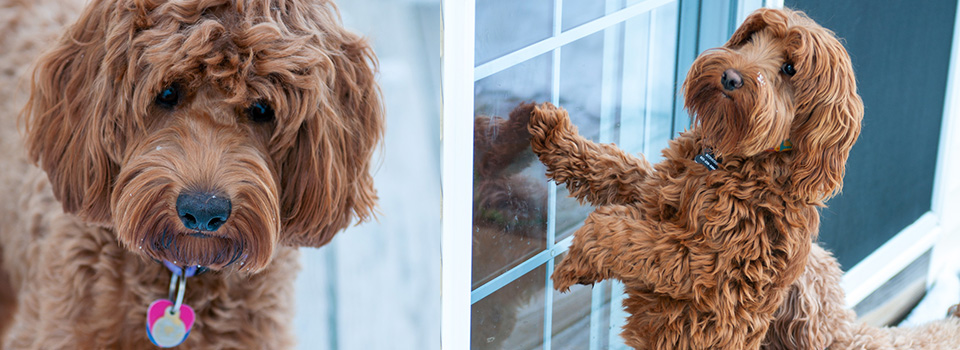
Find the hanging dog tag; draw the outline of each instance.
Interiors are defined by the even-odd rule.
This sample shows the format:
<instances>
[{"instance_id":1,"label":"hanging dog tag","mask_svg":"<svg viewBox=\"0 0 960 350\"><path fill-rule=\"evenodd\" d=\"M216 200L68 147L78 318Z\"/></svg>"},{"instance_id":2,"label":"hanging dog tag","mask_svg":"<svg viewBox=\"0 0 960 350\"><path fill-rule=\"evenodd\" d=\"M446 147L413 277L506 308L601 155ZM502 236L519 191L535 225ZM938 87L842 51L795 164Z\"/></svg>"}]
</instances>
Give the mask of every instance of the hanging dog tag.
<instances>
[{"instance_id":1,"label":"hanging dog tag","mask_svg":"<svg viewBox=\"0 0 960 350\"><path fill-rule=\"evenodd\" d=\"M164 260L164 264L172 271L169 292L169 299L160 299L152 302L148 308L146 328L149 339L154 344L163 348L169 348L181 344L189 334L195 320L194 310L189 306L182 303L184 297L186 285L186 279L193 276L197 272L198 267L181 268Z\"/></svg>"},{"instance_id":2,"label":"hanging dog tag","mask_svg":"<svg viewBox=\"0 0 960 350\"><path fill-rule=\"evenodd\" d=\"M180 310L178 311L173 310L174 303L166 299L160 299L153 302L148 309L147 322L147 332L150 340L156 345L163 348L167 348L176 346L180 344L186 339L195 320L195 314L192 308L187 305L181 305Z\"/></svg>"}]
</instances>

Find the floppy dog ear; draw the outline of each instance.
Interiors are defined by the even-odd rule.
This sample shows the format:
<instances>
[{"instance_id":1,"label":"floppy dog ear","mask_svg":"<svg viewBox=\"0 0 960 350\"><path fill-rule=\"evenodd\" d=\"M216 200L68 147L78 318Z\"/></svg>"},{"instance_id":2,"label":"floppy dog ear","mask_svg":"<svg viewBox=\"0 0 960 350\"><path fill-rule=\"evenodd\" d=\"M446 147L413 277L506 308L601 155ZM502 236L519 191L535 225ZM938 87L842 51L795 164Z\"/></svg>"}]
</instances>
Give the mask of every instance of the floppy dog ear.
<instances>
[{"instance_id":1,"label":"floppy dog ear","mask_svg":"<svg viewBox=\"0 0 960 350\"><path fill-rule=\"evenodd\" d=\"M793 163L792 180L802 199L815 203L829 199L841 190L846 161L852 147L859 135L863 113L863 105L860 97L857 93L856 82L850 57L842 45L830 31L814 24L802 25L810 19L798 13L800 24L791 28L791 47L787 50L797 73L791 78L795 90L795 100L796 112L791 132L796 154Z\"/></svg>"},{"instance_id":2,"label":"floppy dog ear","mask_svg":"<svg viewBox=\"0 0 960 350\"><path fill-rule=\"evenodd\" d=\"M724 47L732 48L741 46L747 42L755 32L762 30L769 27L777 31L777 33L782 33L786 31L787 20L783 11L775 9L761 8L749 15L733 34Z\"/></svg>"},{"instance_id":3,"label":"floppy dog ear","mask_svg":"<svg viewBox=\"0 0 960 350\"><path fill-rule=\"evenodd\" d=\"M376 62L372 50L363 39L340 28L339 33L330 35L341 40L331 57L335 77L326 100L329 108L320 108L315 116L305 119L298 132L298 140L282 165L281 183L282 189L281 212L284 217L282 242L291 245L319 247L330 241L335 233L348 226L356 216L361 222L372 216L377 198L370 172L372 155L383 134L383 114L378 87L374 78Z\"/></svg>"},{"instance_id":4,"label":"floppy dog ear","mask_svg":"<svg viewBox=\"0 0 960 350\"><path fill-rule=\"evenodd\" d=\"M118 50L108 50L106 46L106 23L114 9L110 2L96 1L88 5L76 23L69 27L56 45L38 59L33 73L30 98L23 112L26 124L26 145L30 156L47 174L56 197L61 203L65 212L73 213L90 222L109 223L111 216L109 195L112 182L119 170L109 143L117 138L111 116L121 104L116 100L114 86L119 84L119 77L111 76L115 63L124 62L125 53Z\"/></svg>"}]
</instances>

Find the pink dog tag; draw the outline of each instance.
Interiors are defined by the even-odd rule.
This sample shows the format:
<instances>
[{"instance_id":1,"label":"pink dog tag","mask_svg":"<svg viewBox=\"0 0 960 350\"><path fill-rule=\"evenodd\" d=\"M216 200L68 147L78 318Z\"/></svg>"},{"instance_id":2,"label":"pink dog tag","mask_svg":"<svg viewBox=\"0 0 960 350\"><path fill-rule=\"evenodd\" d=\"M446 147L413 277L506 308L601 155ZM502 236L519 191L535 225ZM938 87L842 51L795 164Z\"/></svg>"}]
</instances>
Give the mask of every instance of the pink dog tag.
<instances>
[{"instance_id":1,"label":"pink dog tag","mask_svg":"<svg viewBox=\"0 0 960 350\"><path fill-rule=\"evenodd\" d=\"M160 299L152 302L148 309L146 326L148 335L151 342L160 347L164 348L168 348L176 346L180 344L186 339L195 320L195 314L193 309L187 305L181 305L180 310L172 310L174 303L166 299Z\"/></svg>"}]
</instances>

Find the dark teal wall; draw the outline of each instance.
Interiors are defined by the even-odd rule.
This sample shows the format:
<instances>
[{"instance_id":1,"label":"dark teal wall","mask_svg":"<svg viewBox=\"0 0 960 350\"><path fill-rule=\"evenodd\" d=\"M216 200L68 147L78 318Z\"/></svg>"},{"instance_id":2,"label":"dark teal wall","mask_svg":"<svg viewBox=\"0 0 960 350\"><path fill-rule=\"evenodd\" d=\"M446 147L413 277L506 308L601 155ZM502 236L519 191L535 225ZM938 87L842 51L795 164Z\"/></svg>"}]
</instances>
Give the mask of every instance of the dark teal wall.
<instances>
[{"instance_id":1,"label":"dark teal wall","mask_svg":"<svg viewBox=\"0 0 960 350\"><path fill-rule=\"evenodd\" d=\"M821 241L835 253L844 269L850 268L930 209L937 153L957 1L953 0L902 1L896 0L861 1L813 0L785 0L785 6L805 11L817 22L835 32L843 39L852 59L865 109L862 133L849 158L843 194L828 202L829 207L822 211Z\"/></svg>"}]
</instances>

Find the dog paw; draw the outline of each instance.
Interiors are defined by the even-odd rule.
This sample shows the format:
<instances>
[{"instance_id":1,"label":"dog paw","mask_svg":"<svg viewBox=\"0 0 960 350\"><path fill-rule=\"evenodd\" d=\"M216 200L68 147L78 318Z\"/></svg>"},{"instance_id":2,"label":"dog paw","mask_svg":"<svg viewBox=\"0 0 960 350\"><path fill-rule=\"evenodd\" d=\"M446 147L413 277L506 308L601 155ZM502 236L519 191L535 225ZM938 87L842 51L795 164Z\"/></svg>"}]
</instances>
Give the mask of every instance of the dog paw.
<instances>
[{"instance_id":1,"label":"dog paw","mask_svg":"<svg viewBox=\"0 0 960 350\"><path fill-rule=\"evenodd\" d=\"M530 133L546 134L560 126L565 126L569 124L569 117L567 113L564 109L557 107L550 103L546 102L536 106L531 111L529 125Z\"/></svg>"},{"instance_id":2,"label":"dog paw","mask_svg":"<svg viewBox=\"0 0 960 350\"><path fill-rule=\"evenodd\" d=\"M544 103L535 107L531 112L528 129L531 136L530 141L534 153L539 155L552 149L559 147L558 144L573 138L578 134L577 128L572 124L566 111L549 103Z\"/></svg>"},{"instance_id":3,"label":"dog paw","mask_svg":"<svg viewBox=\"0 0 960 350\"><path fill-rule=\"evenodd\" d=\"M598 279L596 274L572 261L569 256L563 259L555 268L552 277L553 285L555 289L561 292L567 292L574 284L589 285L593 285Z\"/></svg>"}]
</instances>

